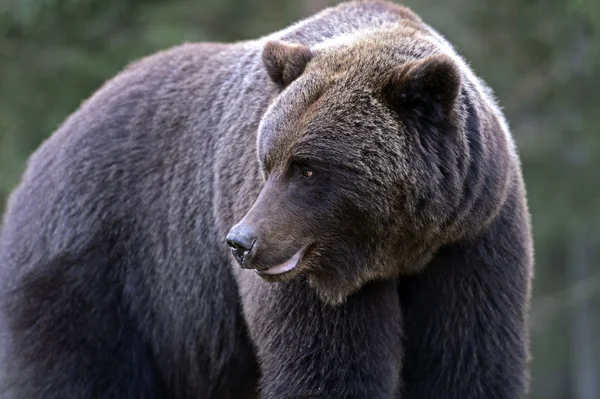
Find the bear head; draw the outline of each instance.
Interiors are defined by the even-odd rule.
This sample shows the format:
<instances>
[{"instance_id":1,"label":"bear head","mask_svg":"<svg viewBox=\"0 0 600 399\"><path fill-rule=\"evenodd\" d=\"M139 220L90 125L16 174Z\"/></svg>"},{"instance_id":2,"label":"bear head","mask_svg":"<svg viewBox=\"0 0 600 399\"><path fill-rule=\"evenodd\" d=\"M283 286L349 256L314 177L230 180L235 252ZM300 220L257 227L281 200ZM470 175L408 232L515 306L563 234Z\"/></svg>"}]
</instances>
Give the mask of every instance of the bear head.
<instances>
[{"instance_id":1,"label":"bear head","mask_svg":"<svg viewBox=\"0 0 600 399\"><path fill-rule=\"evenodd\" d=\"M380 32L360 38L310 48L304 44L267 41L261 57L269 78L280 92L263 117L259 127L257 149L265 183L256 201L242 220L229 232L228 241L241 267L253 269L267 281L288 281L302 273L323 300L337 305L369 281L393 277L421 270L439 248L458 235L453 220L461 195L467 167L465 158L467 143L461 105L462 73L454 58L436 49L425 56L415 57L416 40L409 40L404 48L393 31L387 36Z\"/></svg>"}]
</instances>

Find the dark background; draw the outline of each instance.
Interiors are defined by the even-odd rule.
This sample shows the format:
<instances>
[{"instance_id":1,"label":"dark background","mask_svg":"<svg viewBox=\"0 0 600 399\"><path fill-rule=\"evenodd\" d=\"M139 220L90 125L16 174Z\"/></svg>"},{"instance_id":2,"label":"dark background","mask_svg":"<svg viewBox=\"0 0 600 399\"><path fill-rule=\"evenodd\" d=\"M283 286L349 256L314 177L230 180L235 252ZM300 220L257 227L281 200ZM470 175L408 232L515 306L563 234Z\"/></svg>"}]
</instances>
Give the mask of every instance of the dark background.
<instances>
[{"instance_id":1,"label":"dark background","mask_svg":"<svg viewBox=\"0 0 600 399\"><path fill-rule=\"evenodd\" d=\"M405 2L451 41L495 91L506 113L521 153L534 227L536 256L536 273L531 313L532 365L532 399L600 399L600 391L600 181L600 0L438 0L410 0ZM0 211L8 194L18 181L28 155L90 94L129 62L139 57L181 42L209 40L230 41L257 37L279 29L334 2L323 0L171 0L0 0Z\"/></svg>"}]
</instances>

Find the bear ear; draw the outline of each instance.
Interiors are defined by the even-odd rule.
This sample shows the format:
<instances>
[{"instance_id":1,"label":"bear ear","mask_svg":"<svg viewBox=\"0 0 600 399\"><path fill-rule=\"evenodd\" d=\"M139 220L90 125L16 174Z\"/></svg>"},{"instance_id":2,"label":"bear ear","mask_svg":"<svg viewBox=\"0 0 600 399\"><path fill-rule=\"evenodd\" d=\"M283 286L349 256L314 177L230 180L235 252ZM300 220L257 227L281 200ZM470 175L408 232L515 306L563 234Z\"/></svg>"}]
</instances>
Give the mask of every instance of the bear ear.
<instances>
[{"instance_id":1,"label":"bear ear","mask_svg":"<svg viewBox=\"0 0 600 399\"><path fill-rule=\"evenodd\" d=\"M279 41L268 41L265 45L262 54L262 60L270 79L282 88L287 86L301 75L312 56L311 52L308 46L301 44L290 44Z\"/></svg>"},{"instance_id":2,"label":"bear ear","mask_svg":"<svg viewBox=\"0 0 600 399\"><path fill-rule=\"evenodd\" d=\"M391 75L384 88L384 95L391 106L399 113L408 117L426 118L429 123L443 123L454 108L461 86L461 73L455 62L448 55L434 55L421 60L410 61L393 70Z\"/></svg>"}]
</instances>

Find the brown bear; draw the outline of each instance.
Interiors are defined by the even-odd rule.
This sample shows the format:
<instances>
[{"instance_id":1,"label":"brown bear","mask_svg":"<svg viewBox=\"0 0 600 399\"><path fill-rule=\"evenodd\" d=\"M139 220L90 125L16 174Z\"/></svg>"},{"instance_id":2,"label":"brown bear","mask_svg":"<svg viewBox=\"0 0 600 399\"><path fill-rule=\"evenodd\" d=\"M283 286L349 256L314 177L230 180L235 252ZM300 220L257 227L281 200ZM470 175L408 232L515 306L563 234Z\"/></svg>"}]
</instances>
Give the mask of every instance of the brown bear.
<instances>
[{"instance_id":1,"label":"brown bear","mask_svg":"<svg viewBox=\"0 0 600 399\"><path fill-rule=\"evenodd\" d=\"M357 1L333 7L270 36L233 44L186 44L134 62L84 103L31 157L22 181L9 200L0 238L0 270L2 281L2 398L136 398L157 399L226 398L513 399L523 397L527 388L527 312L532 271L531 231L518 155L502 114L491 93L444 38L406 8L379 1Z\"/></svg>"}]
</instances>

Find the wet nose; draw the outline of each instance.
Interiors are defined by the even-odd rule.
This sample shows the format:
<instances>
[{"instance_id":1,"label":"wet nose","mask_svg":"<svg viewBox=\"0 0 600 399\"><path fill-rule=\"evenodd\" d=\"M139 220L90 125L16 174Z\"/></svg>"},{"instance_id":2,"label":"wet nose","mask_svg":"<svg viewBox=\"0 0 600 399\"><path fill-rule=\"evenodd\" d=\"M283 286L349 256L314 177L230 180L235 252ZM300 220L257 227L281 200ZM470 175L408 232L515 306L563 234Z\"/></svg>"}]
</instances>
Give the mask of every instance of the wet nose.
<instances>
[{"instance_id":1,"label":"wet nose","mask_svg":"<svg viewBox=\"0 0 600 399\"><path fill-rule=\"evenodd\" d=\"M244 267L244 261L248 259L250 252L253 248L256 241L256 237L252 229L246 226L235 226L228 234L226 238L228 244L231 248L233 256L242 267Z\"/></svg>"}]
</instances>

